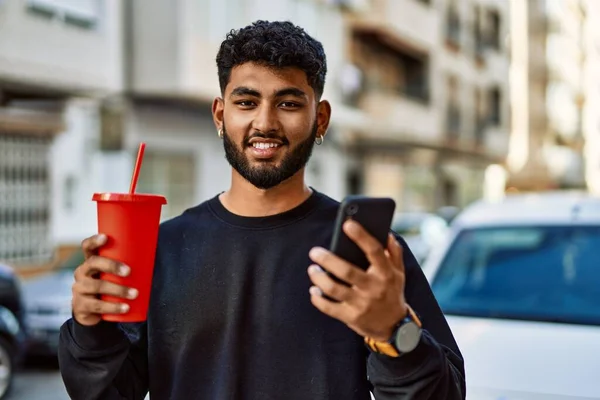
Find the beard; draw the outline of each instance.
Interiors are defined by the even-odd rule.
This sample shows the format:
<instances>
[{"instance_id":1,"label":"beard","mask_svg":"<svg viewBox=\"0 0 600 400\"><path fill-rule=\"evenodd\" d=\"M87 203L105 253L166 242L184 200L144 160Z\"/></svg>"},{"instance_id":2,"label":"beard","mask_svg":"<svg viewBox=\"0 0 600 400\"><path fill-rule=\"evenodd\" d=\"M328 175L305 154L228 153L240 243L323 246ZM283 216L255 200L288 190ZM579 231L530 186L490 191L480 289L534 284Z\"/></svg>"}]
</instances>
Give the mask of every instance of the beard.
<instances>
[{"instance_id":1,"label":"beard","mask_svg":"<svg viewBox=\"0 0 600 400\"><path fill-rule=\"evenodd\" d=\"M256 134L244 139L241 150L232 140L229 136L226 129L225 124L223 124L223 141L226 159L233 168L246 180L259 189L269 189L278 185L292 176L305 167L311 156L317 134L317 122L313 124L311 135L306 139L288 151L278 165L274 165L270 160L260 161L257 166L252 166L248 157L243 151L250 145L249 140L254 137L277 139L281 140L283 145L289 146L289 141L285 138L280 138L273 134Z\"/></svg>"}]
</instances>

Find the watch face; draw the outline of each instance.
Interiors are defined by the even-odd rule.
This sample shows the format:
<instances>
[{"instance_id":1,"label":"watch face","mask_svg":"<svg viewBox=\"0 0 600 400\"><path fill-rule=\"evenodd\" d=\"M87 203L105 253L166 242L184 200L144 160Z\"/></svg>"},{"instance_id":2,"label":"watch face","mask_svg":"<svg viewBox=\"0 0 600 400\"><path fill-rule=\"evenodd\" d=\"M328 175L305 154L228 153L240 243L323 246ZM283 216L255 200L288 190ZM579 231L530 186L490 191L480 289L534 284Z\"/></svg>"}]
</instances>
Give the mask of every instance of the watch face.
<instances>
[{"instance_id":1,"label":"watch face","mask_svg":"<svg viewBox=\"0 0 600 400\"><path fill-rule=\"evenodd\" d=\"M404 353L414 350L418 344L420 340L421 336L421 329L416 323L412 322L408 322L400 327L397 332L396 340L395 342L397 349Z\"/></svg>"}]
</instances>

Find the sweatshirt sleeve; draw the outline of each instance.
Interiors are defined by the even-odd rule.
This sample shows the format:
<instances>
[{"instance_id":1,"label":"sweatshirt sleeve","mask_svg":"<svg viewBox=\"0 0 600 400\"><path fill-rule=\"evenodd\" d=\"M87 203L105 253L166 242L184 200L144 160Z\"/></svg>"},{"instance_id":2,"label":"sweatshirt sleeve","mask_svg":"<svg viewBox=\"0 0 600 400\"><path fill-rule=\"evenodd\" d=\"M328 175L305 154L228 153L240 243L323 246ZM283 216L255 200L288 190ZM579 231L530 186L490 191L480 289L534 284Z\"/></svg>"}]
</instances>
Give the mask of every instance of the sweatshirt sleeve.
<instances>
[{"instance_id":1,"label":"sweatshirt sleeve","mask_svg":"<svg viewBox=\"0 0 600 400\"><path fill-rule=\"evenodd\" d=\"M61 375L70 398L74 400L143 400L148 391L148 373L146 324L120 324L102 321L97 325L89 327L77 323L74 319L70 319L61 327L58 353Z\"/></svg>"},{"instance_id":2,"label":"sweatshirt sleeve","mask_svg":"<svg viewBox=\"0 0 600 400\"><path fill-rule=\"evenodd\" d=\"M460 351L446 320L418 263L403 239L397 237L404 250L403 255L406 273L406 285L405 294L407 302L415 310L423 325L423 332L420 343L412 352L394 358L379 354L370 353L367 362L368 377L373 386L375 400L410 399L427 400L431 399L464 400L466 395L464 362Z\"/></svg>"}]
</instances>

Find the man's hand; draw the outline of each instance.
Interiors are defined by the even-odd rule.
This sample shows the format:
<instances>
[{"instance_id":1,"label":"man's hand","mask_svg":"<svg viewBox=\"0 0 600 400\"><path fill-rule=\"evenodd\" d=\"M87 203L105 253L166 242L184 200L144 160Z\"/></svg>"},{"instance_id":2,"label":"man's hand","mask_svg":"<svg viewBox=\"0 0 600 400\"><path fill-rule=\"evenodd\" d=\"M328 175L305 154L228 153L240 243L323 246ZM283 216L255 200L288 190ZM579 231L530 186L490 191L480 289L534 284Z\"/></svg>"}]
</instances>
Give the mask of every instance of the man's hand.
<instances>
[{"instance_id":1,"label":"man's hand","mask_svg":"<svg viewBox=\"0 0 600 400\"><path fill-rule=\"evenodd\" d=\"M344 224L344 231L363 251L370 262L369 268L365 271L349 263L323 248L315 247L309 253L311 260L319 265L311 265L307 271L314 286L310 288L312 304L322 312L343 322L360 335L370 337L378 341L388 341L392 335L394 327L408 314L404 296L405 276L401 247L392 234L388 236L387 250L357 222L350 220ZM336 282L318 266L320 265L329 272L350 285L350 287ZM327 300L322 293L340 302L338 303Z\"/></svg>"},{"instance_id":2,"label":"man's hand","mask_svg":"<svg viewBox=\"0 0 600 400\"><path fill-rule=\"evenodd\" d=\"M72 287L73 299L72 298L73 313L75 320L81 324L89 326L99 324L102 314L121 314L127 312L129 308L128 304L108 302L100 300L100 295L104 294L133 300L138 294L137 290L129 288L100 279L98 275L103 272L126 277L130 272L130 268L116 261L98 256L98 249L105 244L107 239L105 235L96 235L86 239L82 243L82 247L86 261L74 271L75 281Z\"/></svg>"}]
</instances>

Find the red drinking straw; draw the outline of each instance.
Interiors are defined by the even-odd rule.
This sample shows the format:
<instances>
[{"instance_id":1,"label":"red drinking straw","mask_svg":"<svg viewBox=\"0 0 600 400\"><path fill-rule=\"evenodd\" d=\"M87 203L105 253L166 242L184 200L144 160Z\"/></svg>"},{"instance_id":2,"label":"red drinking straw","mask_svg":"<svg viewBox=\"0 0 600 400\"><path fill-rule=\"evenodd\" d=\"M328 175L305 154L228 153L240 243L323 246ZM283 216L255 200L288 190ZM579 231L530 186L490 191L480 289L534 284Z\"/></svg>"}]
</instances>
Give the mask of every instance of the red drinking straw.
<instances>
[{"instance_id":1,"label":"red drinking straw","mask_svg":"<svg viewBox=\"0 0 600 400\"><path fill-rule=\"evenodd\" d=\"M145 143L144 142L140 143L140 144L135 165L131 182L130 187L129 193L133 195L135 192L140 171L143 159L145 147Z\"/></svg>"}]
</instances>

